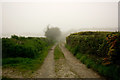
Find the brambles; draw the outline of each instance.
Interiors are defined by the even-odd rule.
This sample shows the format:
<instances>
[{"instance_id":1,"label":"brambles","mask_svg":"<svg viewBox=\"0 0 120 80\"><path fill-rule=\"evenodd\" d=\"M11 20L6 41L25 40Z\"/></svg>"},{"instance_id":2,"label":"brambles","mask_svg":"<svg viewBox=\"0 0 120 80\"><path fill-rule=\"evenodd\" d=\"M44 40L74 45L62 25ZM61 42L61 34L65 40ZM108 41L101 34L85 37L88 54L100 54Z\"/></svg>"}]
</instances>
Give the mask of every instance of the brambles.
<instances>
[{"instance_id":1,"label":"brambles","mask_svg":"<svg viewBox=\"0 0 120 80\"><path fill-rule=\"evenodd\" d=\"M120 33L118 32L78 32L80 33L75 33L70 35L67 37L66 38L66 46L77 58L81 60L81 62L82 62L87 65L87 67L93 68L94 70L98 72L102 75L109 77L113 79L119 79L120 73L119 75L120 67L120 53L119 55L120 51Z\"/></svg>"},{"instance_id":2,"label":"brambles","mask_svg":"<svg viewBox=\"0 0 120 80\"><path fill-rule=\"evenodd\" d=\"M120 34L110 34L112 35L107 35L106 40L109 47L108 53L107 54L108 58L105 60L104 61L108 62L109 60L109 63L120 64L119 61L120 63L120 56L119 51L120 53L120 46L119 48L120 42ZM107 64L106 62L105 64Z\"/></svg>"},{"instance_id":3,"label":"brambles","mask_svg":"<svg viewBox=\"0 0 120 80\"><path fill-rule=\"evenodd\" d=\"M81 33L76 33L72 34L66 38L66 41L67 45L68 45L75 48L72 48L72 51L75 56L78 52L83 54L87 54L94 55L100 58L107 58L105 59L104 60L104 61L107 60L108 56L111 61L110 63L115 62L116 64L116 59L118 60L120 56L119 57L120 47L117 45L120 45L120 34L118 33L112 32L114 33L106 32L79 32ZM109 35L110 33L111 35L111 36ZM106 36L107 34L107 38Z\"/></svg>"}]
</instances>

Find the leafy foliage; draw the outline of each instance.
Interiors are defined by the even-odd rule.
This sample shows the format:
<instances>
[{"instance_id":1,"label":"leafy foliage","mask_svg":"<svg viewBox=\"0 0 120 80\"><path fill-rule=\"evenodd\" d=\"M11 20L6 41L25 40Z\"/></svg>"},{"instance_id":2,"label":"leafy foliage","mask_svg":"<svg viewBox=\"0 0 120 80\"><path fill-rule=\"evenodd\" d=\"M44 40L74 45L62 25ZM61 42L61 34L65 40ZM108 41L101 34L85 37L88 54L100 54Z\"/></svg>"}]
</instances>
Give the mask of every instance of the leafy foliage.
<instances>
[{"instance_id":1,"label":"leafy foliage","mask_svg":"<svg viewBox=\"0 0 120 80\"><path fill-rule=\"evenodd\" d=\"M27 37L19 37L15 35L13 36L15 37L9 38L2 38L2 47L3 53L2 58L3 56L2 61L2 68L13 68L18 69L16 70L22 72L22 74L26 74L24 73L30 74L32 73L40 67L48 53L49 50L53 44L54 43L51 43L48 39L44 38L32 37L25 38Z\"/></svg>"},{"instance_id":2,"label":"leafy foliage","mask_svg":"<svg viewBox=\"0 0 120 80\"><path fill-rule=\"evenodd\" d=\"M106 61L109 60L111 63L120 64L119 61L120 63L120 53L119 55L120 51L120 45L119 47L120 43L120 34L110 34L112 35L107 35L106 39L109 49L108 50L108 54L107 52L108 58L107 56Z\"/></svg>"},{"instance_id":3,"label":"leafy foliage","mask_svg":"<svg viewBox=\"0 0 120 80\"><path fill-rule=\"evenodd\" d=\"M88 54L96 56L99 58L104 58L109 57L111 59L111 63L113 60L113 64L115 62L117 64L119 63L117 63L120 59L120 58L117 57L120 57L120 46L119 48L120 42L120 33L114 32L79 32L81 33L76 33L72 34L66 38L66 41L67 45L71 46L69 47L74 47L72 48L72 52L74 53L75 56L78 52L84 54ZM108 35L111 35L111 38L108 39ZM107 37L107 41L106 39Z\"/></svg>"},{"instance_id":4,"label":"leafy foliage","mask_svg":"<svg viewBox=\"0 0 120 80\"><path fill-rule=\"evenodd\" d=\"M89 68L89 67L96 71L102 75L113 79L116 80L120 79L119 76L120 76L119 71L120 73L120 53L119 55L120 51L120 33L118 32L78 32L80 33L75 33L70 35L67 37L66 38L66 46L77 58Z\"/></svg>"},{"instance_id":5,"label":"leafy foliage","mask_svg":"<svg viewBox=\"0 0 120 80\"><path fill-rule=\"evenodd\" d=\"M47 39L43 38L35 38L31 37L31 39L29 38L14 36L11 37L13 38L2 38L2 46L3 58L11 57L9 58L14 57L20 57L29 58L33 58L37 57L38 54L42 54L42 53L46 47L48 47L50 43L49 42Z\"/></svg>"}]
</instances>

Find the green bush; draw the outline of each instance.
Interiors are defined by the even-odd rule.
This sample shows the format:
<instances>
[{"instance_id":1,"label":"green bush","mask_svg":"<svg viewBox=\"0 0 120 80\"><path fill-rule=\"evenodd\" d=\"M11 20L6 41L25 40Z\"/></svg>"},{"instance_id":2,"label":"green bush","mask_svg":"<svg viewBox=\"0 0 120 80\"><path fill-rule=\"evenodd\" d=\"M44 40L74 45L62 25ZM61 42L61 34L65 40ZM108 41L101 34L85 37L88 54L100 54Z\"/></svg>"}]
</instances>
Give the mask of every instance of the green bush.
<instances>
[{"instance_id":1,"label":"green bush","mask_svg":"<svg viewBox=\"0 0 120 80\"><path fill-rule=\"evenodd\" d=\"M119 77L120 75L120 62L119 64L120 60L120 45L119 47L120 43L120 33L118 32L80 32L72 34L67 37L66 38L66 46L76 57L78 59L83 63L89 68L91 68L96 71L100 74L106 77L108 77L112 79L116 80L120 79Z\"/></svg>"},{"instance_id":2,"label":"green bush","mask_svg":"<svg viewBox=\"0 0 120 80\"><path fill-rule=\"evenodd\" d=\"M50 43L47 39L43 38L38 38L30 37L32 38L19 37L14 35L14 36L11 37L13 38L2 38L2 53L3 51L2 55L3 53L3 58L5 58L9 57L7 58L11 57L9 58L17 57L32 58L38 57L37 56L38 54L42 54L42 53L46 47L47 47L51 44Z\"/></svg>"},{"instance_id":3,"label":"green bush","mask_svg":"<svg viewBox=\"0 0 120 80\"><path fill-rule=\"evenodd\" d=\"M119 77L120 75L119 71L120 73L120 66L112 65L106 65L108 66L104 65L98 63L100 62L96 62L93 58L86 56L89 54L85 54L79 53L80 54L76 54L77 59L78 59L89 68L91 68L97 72L101 75L109 79L118 80L120 79Z\"/></svg>"},{"instance_id":4,"label":"green bush","mask_svg":"<svg viewBox=\"0 0 120 80\"><path fill-rule=\"evenodd\" d=\"M71 50L75 56L77 53L88 54L93 55L98 57L96 58L101 58L112 57L109 59L113 61L110 61L117 64L119 64L120 58L119 59L120 55L120 45L119 47L120 43L120 33L114 32L78 32L80 33L76 33L69 35L66 39L66 44L74 48L71 48ZM108 41L107 39L106 41L106 39L108 35L112 35L111 36Z\"/></svg>"},{"instance_id":5,"label":"green bush","mask_svg":"<svg viewBox=\"0 0 120 80\"><path fill-rule=\"evenodd\" d=\"M25 38L21 37L16 38L18 39L14 38L2 38L2 48L3 52L1 53L3 53L2 58L3 56L2 61L2 68L14 68L23 73L23 75L26 71L27 75L29 72L30 74L32 73L39 68L42 64L44 60L47 55L50 48L52 47L53 43L52 43L45 38L41 38L31 37L28 38L24 37Z\"/></svg>"}]
</instances>

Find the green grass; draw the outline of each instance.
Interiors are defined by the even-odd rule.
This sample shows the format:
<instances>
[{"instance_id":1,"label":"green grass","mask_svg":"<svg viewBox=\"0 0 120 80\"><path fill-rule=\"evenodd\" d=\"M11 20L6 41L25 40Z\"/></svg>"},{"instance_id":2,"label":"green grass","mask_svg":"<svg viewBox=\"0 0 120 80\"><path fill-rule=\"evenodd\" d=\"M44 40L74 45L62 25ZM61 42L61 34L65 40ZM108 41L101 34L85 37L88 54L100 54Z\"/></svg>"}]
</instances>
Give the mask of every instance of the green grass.
<instances>
[{"instance_id":1,"label":"green grass","mask_svg":"<svg viewBox=\"0 0 120 80\"><path fill-rule=\"evenodd\" d=\"M37 58L19 58L21 57L14 58L5 58L2 60L3 68L14 68L18 70L19 71L24 72L28 71L27 72L29 71L31 73L38 69L42 64L44 60L47 55L49 50L52 46L53 45L50 46L44 50L45 51L41 54L39 54Z\"/></svg>"},{"instance_id":2,"label":"green grass","mask_svg":"<svg viewBox=\"0 0 120 80\"><path fill-rule=\"evenodd\" d=\"M47 39L45 38L39 37L41 38L33 37L23 37L13 36L10 38L2 38L2 53L3 51L2 60L2 68L5 69L15 69L16 73L19 72L20 72L24 75L25 73L25 77L29 76L35 71L38 69L39 69L47 55L49 50L53 45L53 43ZM3 77L5 76L3 75L2 75ZM6 75L5 77L7 77Z\"/></svg>"},{"instance_id":3,"label":"green grass","mask_svg":"<svg viewBox=\"0 0 120 80\"><path fill-rule=\"evenodd\" d=\"M63 53L59 47L59 46L58 44L55 48L54 53L54 59L57 60L63 58L64 58L64 54Z\"/></svg>"}]
</instances>

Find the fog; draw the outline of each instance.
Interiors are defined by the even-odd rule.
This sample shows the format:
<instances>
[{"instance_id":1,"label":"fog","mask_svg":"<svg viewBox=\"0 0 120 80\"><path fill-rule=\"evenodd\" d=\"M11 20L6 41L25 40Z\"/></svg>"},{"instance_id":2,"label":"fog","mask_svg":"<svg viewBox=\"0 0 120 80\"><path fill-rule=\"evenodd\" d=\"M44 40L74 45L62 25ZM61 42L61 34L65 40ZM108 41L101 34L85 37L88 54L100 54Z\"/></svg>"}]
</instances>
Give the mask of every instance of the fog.
<instances>
[{"instance_id":1,"label":"fog","mask_svg":"<svg viewBox=\"0 0 120 80\"><path fill-rule=\"evenodd\" d=\"M60 28L62 32L66 32L70 31L72 32L89 30L91 31L95 30L100 31L100 30L109 31L117 31L118 29L118 3L116 2L81 2L71 1L73 2L65 1L60 2L52 1L53 2L48 1L44 2L4 2L0 4L0 11L2 11L2 15L0 14L2 18L2 36L4 37L8 37L13 34L15 34L23 36L44 36L44 32L48 24L51 26L49 27L58 27Z\"/></svg>"}]
</instances>

